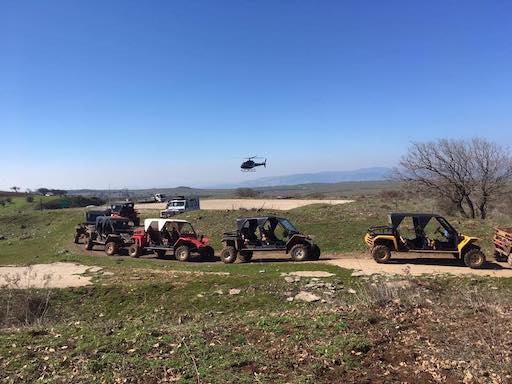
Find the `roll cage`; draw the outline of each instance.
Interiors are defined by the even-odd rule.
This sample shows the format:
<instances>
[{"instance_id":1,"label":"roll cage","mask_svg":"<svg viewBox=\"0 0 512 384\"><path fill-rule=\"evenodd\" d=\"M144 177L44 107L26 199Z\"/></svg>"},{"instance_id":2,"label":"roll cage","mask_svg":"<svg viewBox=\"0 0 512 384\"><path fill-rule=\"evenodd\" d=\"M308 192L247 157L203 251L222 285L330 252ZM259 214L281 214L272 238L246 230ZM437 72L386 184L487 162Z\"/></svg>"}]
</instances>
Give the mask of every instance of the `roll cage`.
<instances>
[{"instance_id":1,"label":"roll cage","mask_svg":"<svg viewBox=\"0 0 512 384\"><path fill-rule=\"evenodd\" d=\"M269 223L270 227L274 230L280 225L290 234L298 234L300 233L293 225L288 219L280 217L274 216L265 216L263 217L255 217L241 218L236 220L237 228L239 232L248 226L252 225L256 229L260 229L264 228L265 224Z\"/></svg>"},{"instance_id":2,"label":"roll cage","mask_svg":"<svg viewBox=\"0 0 512 384\"><path fill-rule=\"evenodd\" d=\"M399 251L435 251L448 252L459 251L459 244L461 236L455 228L443 217L437 214L417 213L391 213L388 217L388 226L381 226L371 227L368 232L370 237L366 237L366 241L370 246L392 241L395 249ZM433 219L438 224L438 228L434 232L439 232L442 236L441 240L429 237L425 232L426 228ZM407 237L402 232L401 224L407 219L411 219L413 237Z\"/></svg>"},{"instance_id":3,"label":"roll cage","mask_svg":"<svg viewBox=\"0 0 512 384\"><path fill-rule=\"evenodd\" d=\"M114 218L107 216L97 216L96 219L95 228L98 234L103 235L107 235L125 233L129 233L131 229L128 219L124 218Z\"/></svg>"}]
</instances>

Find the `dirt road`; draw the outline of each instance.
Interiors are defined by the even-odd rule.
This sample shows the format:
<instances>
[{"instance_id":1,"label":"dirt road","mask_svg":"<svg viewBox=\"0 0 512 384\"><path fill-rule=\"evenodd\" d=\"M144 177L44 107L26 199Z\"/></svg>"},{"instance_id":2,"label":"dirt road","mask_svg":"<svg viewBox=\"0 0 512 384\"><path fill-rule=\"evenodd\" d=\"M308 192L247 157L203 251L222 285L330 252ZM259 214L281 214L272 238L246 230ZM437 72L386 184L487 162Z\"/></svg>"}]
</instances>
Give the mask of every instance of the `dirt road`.
<instances>
[{"instance_id":1,"label":"dirt road","mask_svg":"<svg viewBox=\"0 0 512 384\"><path fill-rule=\"evenodd\" d=\"M472 269L462 265L459 261L454 258L432 257L422 257L418 254L411 254L404 257L402 255L398 258L392 258L390 263L386 264L378 264L367 254L350 253L334 256L325 262L342 268L353 269L355 275L370 275L374 274L397 275L410 275L419 276L424 274L437 275L435 274L469 275L497 277L512 277L512 268L506 263L499 263L493 260L487 262L486 268L480 269Z\"/></svg>"},{"instance_id":2,"label":"dirt road","mask_svg":"<svg viewBox=\"0 0 512 384\"><path fill-rule=\"evenodd\" d=\"M205 199L200 201L201 209L208 210L237 210L241 208L246 209L263 209L288 210L312 204L326 204L333 205L350 203L354 200L324 200L302 199ZM157 209L160 210L165 208L166 203L149 203L145 204L136 204L135 207L138 210L152 209L153 210Z\"/></svg>"},{"instance_id":3,"label":"dirt road","mask_svg":"<svg viewBox=\"0 0 512 384\"><path fill-rule=\"evenodd\" d=\"M471 269L461 265L458 261L452 258L419 258L415 255L410 255L405 258L398 258L387 264L377 264L368 254L354 253L337 255L324 255L319 262L305 262L309 263L325 263L352 270L354 276L365 276L374 274L393 275L410 275L417 276L426 274L435 275L443 274L484 276L495 277L512 277L512 268L506 263L500 263L493 261L489 261L485 269ZM111 274L110 272L103 272L101 267L88 266L72 263L53 263L51 264L38 264L30 266L10 266L0 267L0 288L54 288L77 287L91 284L92 277L98 273ZM270 262L291 262L289 258L282 254L255 253L252 263L263 265ZM107 257L103 251L97 250L86 253L101 257ZM156 259L155 255L145 255L143 259ZM168 263L179 263L168 256ZM117 258L122 258L128 256L113 256ZM315 271L311 273L321 273L321 271ZM195 262L201 262L198 258Z\"/></svg>"},{"instance_id":4,"label":"dirt road","mask_svg":"<svg viewBox=\"0 0 512 384\"><path fill-rule=\"evenodd\" d=\"M391 259L390 264L378 264L371 257L369 253L345 253L343 254L322 254L319 263L328 263L342 268L353 269L355 275L370 275L374 274L395 275L412 275L417 276L425 274L438 274L469 275L499 277L512 277L512 268L506 263L499 263L492 259L488 260L484 269L471 269L463 265L453 257L431 256L425 257L424 255L412 253ZM292 262L286 254L278 253L256 252L251 262L263 264L271 262ZM103 257L107 257L103 250L85 251L81 245L69 244L74 252ZM171 254L164 257L170 263L178 263ZM143 255L144 259L157 259L154 254ZM192 258L191 263L204 263L200 258ZM218 256L216 263L222 263ZM128 256L114 256L113 257L125 258ZM216 249L217 257L220 251Z\"/></svg>"}]
</instances>

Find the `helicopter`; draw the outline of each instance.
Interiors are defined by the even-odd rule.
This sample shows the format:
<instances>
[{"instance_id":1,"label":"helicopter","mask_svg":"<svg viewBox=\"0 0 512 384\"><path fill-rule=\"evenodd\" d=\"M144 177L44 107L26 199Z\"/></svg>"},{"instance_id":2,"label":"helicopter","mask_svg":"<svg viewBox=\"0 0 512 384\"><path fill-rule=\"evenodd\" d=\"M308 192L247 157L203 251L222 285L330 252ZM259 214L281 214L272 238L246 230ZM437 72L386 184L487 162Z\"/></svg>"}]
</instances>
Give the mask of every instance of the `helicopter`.
<instances>
[{"instance_id":1,"label":"helicopter","mask_svg":"<svg viewBox=\"0 0 512 384\"><path fill-rule=\"evenodd\" d=\"M253 168L260 166L262 166L266 167L266 163L267 159L265 158L264 162L258 163L253 160L261 157L253 156L245 159L247 160L243 162L240 167L242 172L253 172L257 171Z\"/></svg>"}]
</instances>

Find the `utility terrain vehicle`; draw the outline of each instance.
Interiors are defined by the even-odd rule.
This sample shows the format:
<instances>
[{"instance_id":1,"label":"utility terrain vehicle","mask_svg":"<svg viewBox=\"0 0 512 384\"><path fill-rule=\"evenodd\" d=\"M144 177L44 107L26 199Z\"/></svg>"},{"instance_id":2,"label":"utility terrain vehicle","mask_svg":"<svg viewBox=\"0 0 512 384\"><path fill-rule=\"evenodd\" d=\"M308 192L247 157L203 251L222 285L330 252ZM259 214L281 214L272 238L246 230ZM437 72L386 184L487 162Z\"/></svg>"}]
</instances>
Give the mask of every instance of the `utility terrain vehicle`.
<instances>
[{"instance_id":1,"label":"utility terrain vehicle","mask_svg":"<svg viewBox=\"0 0 512 384\"><path fill-rule=\"evenodd\" d=\"M188 221L184 220L154 218L144 220L144 228L139 228L134 231L132 237L132 244L129 248L128 252L131 257L139 257L146 251L152 251L159 257L163 257L168 251L172 251L176 259L180 261L188 261L191 253L197 252L204 260L212 260L214 257L214 249L206 243L210 240L206 237L197 235L192 226Z\"/></svg>"},{"instance_id":2,"label":"utility terrain vehicle","mask_svg":"<svg viewBox=\"0 0 512 384\"><path fill-rule=\"evenodd\" d=\"M236 220L237 227L236 231L223 233L222 240L224 247L221 253L221 258L224 263L233 263L238 257L241 262L247 262L251 260L254 252L266 251L283 252L290 255L294 261L315 260L319 259L320 255L320 248L313 241L310 237L300 233L287 219L274 216L264 216L260 217L241 218Z\"/></svg>"},{"instance_id":3,"label":"utility terrain vehicle","mask_svg":"<svg viewBox=\"0 0 512 384\"><path fill-rule=\"evenodd\" d=\"M134 208L134 202L117 202L105 207L86 208L84 215L84 221L75 227L74 242L78 244L81 240L86 238L89 231L93 230L96 223L96 218L100 216L124 217L129 219L133 224L133 226L140 226L140 218L138 217L138 213Z\"/></svg>"},{"instance_id":4,"label":"utility terrain vehicle","mask_svg":"<svg viewBox=\"0 0 512 384\"><path fill-rule=\"evenodd\" d=\"M131 235L133 230L130 224L130 220L126 218L106 216L98 216L94 226L88 228L85 240L85 246L86 250L92 250L95 245L104 245L105 253L110 256L118 253L120 249L125 247L131 244Z\"/></svg>"},{"instance_id":5,"label":"utility terrain vehicle","mask_svg":"<svg viewBox=\"0 0 512 384\"><path fill-rule=\"evenodd\" d=\"M477 243L479 239L461 234L444 218L438 214L415 213L390 213L389 218L389 224L385 226L377 226L369 228L364 240L370 250L375 261L379 263L387 263L391 258L391 252L408 252L438 254L450 254L463 261L465 265L471 268L481 268L485 263L485 256Z\"/></svg>"}]
</instances>

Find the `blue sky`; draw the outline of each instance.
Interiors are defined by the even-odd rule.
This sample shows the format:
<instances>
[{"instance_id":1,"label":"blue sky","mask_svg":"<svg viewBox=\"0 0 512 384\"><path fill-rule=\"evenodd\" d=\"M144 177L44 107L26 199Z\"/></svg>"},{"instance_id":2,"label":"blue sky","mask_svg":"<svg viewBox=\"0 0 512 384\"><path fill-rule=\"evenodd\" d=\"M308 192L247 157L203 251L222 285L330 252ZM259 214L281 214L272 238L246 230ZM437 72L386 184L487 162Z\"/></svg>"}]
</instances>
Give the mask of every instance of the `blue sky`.
<instances>
[{"instance_id":1,"label":"blue sky","mask_svg":"<svg viewBox=\"0 0 512 384\"><path fill-rule=\"evenodd\" d=\"M460 138L482 136L509 146L512 138L512 1L93 1L0 1L0 130L2 140L0 186L75 188L128 188L218 184L271 175L395 165L411 141L423 141L443 137ZM269 167L254 173L241 173L238 168L243 156L257 154L268 157Z\"/></svg>"}]
</instances>

